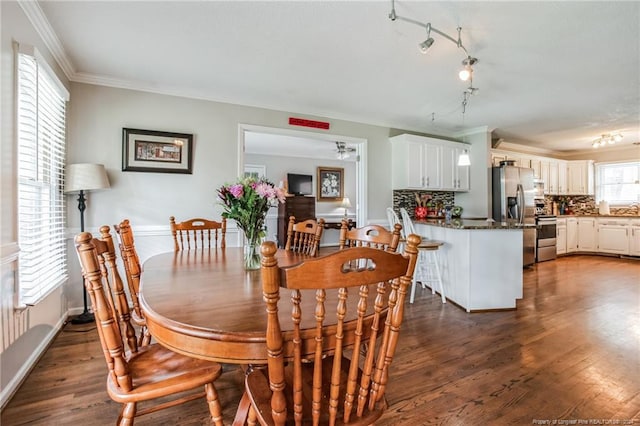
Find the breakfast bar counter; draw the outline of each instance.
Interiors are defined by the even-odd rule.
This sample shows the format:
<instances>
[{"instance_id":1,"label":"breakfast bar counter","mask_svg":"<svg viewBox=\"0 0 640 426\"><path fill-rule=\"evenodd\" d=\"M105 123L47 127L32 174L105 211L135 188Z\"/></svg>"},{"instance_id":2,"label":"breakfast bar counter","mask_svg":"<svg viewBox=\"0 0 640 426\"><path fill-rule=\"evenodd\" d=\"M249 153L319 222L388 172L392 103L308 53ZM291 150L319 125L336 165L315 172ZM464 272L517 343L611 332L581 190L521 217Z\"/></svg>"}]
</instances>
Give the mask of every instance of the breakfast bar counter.
<instances>
[{"instance_id":1,"label":"breakfast bar counter","mask_svg":"<svg viewBox=\"0 0 640 426\"><path fill-rule=\"evenodd\" d=\"M534 225L521 225L480 220L454 219L447 221L439 219L433 220L414 220L416 232L431 239L443 241L444 245L438 250L441 266L441 271L445 295L447 299L469 312L496 310L515 309L517 300L523 297L523 229Z\"/></svg>"}]
</instances>

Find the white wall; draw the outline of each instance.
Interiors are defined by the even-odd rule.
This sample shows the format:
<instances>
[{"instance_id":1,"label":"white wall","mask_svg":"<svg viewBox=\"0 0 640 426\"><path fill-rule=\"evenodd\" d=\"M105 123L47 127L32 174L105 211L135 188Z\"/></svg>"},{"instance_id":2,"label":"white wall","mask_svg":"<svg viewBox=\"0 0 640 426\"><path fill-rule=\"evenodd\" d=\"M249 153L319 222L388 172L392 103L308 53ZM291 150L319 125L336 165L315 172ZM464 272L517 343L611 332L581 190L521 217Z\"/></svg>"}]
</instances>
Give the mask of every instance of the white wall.
<instances>
[{"instance_id":1,"label":"white wall","mask_svg":"<svg viewBox=\"0 0 640 426\"><path fill-rule=\"evenodd\" d=\"M21 310L14 310L18 247L17 243L16 204L15 101L15 86L13 40L36 47L63 83L68 86L68 82L18 4L12 1L0 1L0 8L0 60L0 85L1 89L0 110L0 206L0 328L2 335L0 350L0 406L4 404L34 363L56 333L66 317L67 305L65 288L61 287L55 290L36 306Z\"/></svg>"}]
</instances>

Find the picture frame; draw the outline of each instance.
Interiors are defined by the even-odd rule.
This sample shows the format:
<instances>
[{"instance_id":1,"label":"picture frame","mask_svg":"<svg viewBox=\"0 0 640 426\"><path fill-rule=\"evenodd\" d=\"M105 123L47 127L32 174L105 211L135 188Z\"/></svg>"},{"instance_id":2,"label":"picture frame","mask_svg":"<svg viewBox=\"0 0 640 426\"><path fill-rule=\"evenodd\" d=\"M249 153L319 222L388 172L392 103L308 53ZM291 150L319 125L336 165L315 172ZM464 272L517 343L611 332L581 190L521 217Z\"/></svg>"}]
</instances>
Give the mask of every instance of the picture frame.
<instances>
[{"instance_id":1,"label":"picture frame","mask_svg":"<svg viewBox=\"0 0 640 426\"><path fill-rule=\"evenodd\" d=\"M341 201L344 197L344 168L324 167L317 167L317 201L321 202L326 201Z\"/></svg>"},{"instance_id":2,"label":"picture frame","mask_svg":"<svg viewBox=\"0 0 640 426\"><path fill-rule=\"evenodd\" d=\"M244 177L252 177L256 179L263 177L267 178L266 177L266 166L264 165L250 164L245 164L244 167Z\"/></svg>"},{"instance_id":3,"label":"picture frame","mask_svg":"<svg viewBox=\"0 0 640 426\"><path fill-rule=\"evenodd\" d=\"M123 144L122 171L147 172L170 173L192 174L193 148L193 134L179 133L128 128L123 128Z\"/></svg>"}]
</instances>

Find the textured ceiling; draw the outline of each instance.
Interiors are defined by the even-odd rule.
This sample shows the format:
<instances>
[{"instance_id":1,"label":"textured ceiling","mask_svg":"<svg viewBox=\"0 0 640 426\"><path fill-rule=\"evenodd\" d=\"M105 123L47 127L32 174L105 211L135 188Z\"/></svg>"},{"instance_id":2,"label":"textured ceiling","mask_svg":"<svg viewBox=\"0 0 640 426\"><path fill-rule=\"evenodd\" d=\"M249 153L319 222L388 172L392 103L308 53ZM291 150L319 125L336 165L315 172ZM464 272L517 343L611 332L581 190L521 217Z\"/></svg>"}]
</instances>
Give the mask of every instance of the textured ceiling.
<instances>
[{"instance_id":1,"label":"textured ceiling","mask_svg":"<svg viewBox=\"0 0 640 426\"><path fill-rule=\"evenodd\" d=\"M60 44L57 56L70 80L160 92L348 120L448 136L484 125L493 130L493 137L538 148L559 151L589 149L591 141L603 133L617 131L624 133L623 145L640 141L640 2L549 2L396 2L396 14L427 23L455 38L458 25L462 27L462 43L479 62L475 66L473 86L480 89L471 97L463 116L461 103L466 85L456 77L465 53L449 40L432 32L435 42L425 56L418 51L418 43L426 38L425 28L388 18L392 3L384 1L241 2L199 1L180 2L164 1L123 2L115 1L41 1L40 6ZM32 14L39 11L31 5Z\"/></svg>"}]
</instances>

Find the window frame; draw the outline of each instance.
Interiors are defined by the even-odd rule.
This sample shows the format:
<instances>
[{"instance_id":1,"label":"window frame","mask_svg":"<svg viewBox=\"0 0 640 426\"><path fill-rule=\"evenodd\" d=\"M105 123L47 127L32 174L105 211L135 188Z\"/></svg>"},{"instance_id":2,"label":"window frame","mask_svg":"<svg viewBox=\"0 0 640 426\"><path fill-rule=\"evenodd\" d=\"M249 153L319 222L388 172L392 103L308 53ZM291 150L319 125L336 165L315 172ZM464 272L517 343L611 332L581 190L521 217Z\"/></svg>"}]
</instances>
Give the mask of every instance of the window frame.
<instances>
[{"instance_id":1,"label":"window frame","mask_svg":"<svg viewBox=\"0 0 640 426\"><path fill-rule=\"evenodd\" d=\"M33 46L14 42L15 108L15 132L16 166L15 171L16 193L18 259L16 304L18 308L33 306L68 280L66 228L66 203L64 189L66 150L66 124L69 93L43 57Z\"/></svg>"},{"instance_id":2,"label":"window frame","mask_svg":"<svg viewBox=\"0 0 640 426\"><path fill-rule=\"evenodd\" d=\"M611 207L623 207L631 204L640 202L640 160L619 160L621 161L601 162L594 164L595 180L595 201L598 203L603 200L608 202ZM633 182L623 182L615 184L606 184L609 185L637 185L636 200L607 200L603 198L603 190L602 175L604 168L611 168L617 166L626 166L629 165L635 165L638 169L637 179Z\"/></svg>"}]
</instances>

